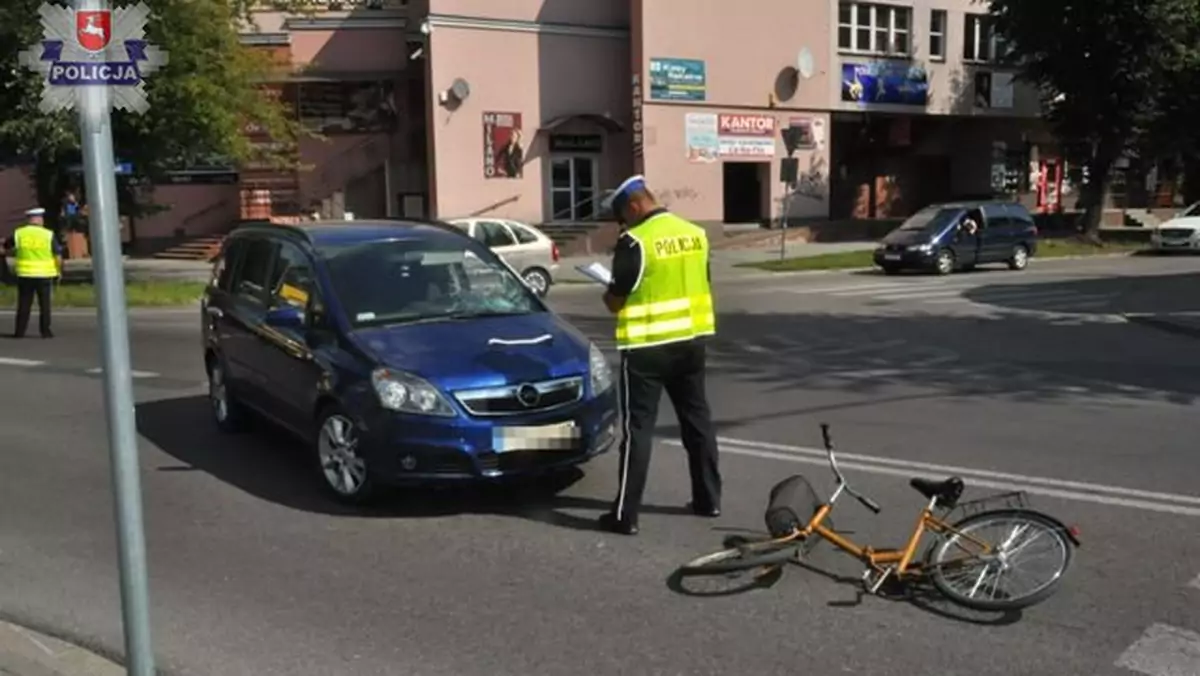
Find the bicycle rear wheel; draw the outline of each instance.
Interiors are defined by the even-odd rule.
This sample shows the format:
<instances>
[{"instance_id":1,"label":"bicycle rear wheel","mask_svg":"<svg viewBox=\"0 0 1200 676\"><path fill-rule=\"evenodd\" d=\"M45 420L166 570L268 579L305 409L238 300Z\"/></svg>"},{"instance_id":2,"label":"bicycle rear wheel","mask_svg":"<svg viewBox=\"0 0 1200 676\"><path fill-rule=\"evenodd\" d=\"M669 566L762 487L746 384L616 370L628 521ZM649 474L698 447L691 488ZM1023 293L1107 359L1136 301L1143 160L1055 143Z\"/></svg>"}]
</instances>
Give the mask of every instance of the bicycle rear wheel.
<instances>
[{"instance_id":1,"label":"bicycle rear wheel","mask_svg":"<svg viewBox=\"0 0 1200 676\"><path fill-rule=\"evenodd\" d=\"M717 575L782 564L795 557L797 550L802 546L802 541L790 539L788 540L768 540L747 543L739 546L732 547L696 558L680 567L678 572L684 576Z\"/></svg>"},{"instance_id":2,"label":"bicycle rear wheel","mask_svg":"<svg viewBox=\"0 0 1200 676\"><path fill-rule=\"evenodd\" d=\"M1073 549L1064 528L1056 519L1031 510L1013 509L984 512L962 520L951 527L955 530L930 549L926 557L926 568L935 587L952 602L974 610L1000 611L1021 609L1043 601L1056 591L1072 561Z\"/></svg>"}]
</instances>

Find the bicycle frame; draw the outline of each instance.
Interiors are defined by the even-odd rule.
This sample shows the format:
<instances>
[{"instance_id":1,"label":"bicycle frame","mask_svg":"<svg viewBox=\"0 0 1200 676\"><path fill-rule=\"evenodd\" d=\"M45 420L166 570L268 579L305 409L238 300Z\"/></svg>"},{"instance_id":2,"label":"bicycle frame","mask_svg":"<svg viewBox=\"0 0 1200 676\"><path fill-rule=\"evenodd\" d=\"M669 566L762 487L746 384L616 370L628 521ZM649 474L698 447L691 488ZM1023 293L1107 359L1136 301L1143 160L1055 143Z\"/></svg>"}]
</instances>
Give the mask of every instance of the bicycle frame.
<instances>
[{"instance_id":1,"label":"bicycle frame","mask_svg":"<svg viewBox=\"0 0 1200 676\"><path fill-rule=\"evenodd\" d=\"M854 491L838 467L828 427L822 424L822 433L831 469L837 481L837 488L827 502L819 506L804 528L796 531L788 539L802 540L815 535L829 542L837 548L861 561L868 567L863 579L873 571L879 574L879 578L872 584L872 591L877 590L887 576L894 573L897 578L922 575L924 571L923 562L913 562L922 537L928 532L944 535L953 535L977 545L981 551L963 556L964 561L993 553L992 545L956 529L933 514L938 501L936 497L930 499L921 512L904 548L877 549L868 545L860 545L830 529L823 524L832 512L837 501L842 495L849 494L874 513L879 513L882 509L870 499Z\"/></svg>"},{"instance_id":2,"label":"bicycle frame","mask_svg":"<svg viewBox=\"0 0 1200 676\"><path fill-rule=\"evenodd\" d=\"M843 491L842 485L826 504L821 505L804 529L797 532L793 537L801 539L817 535L849 555L855 557L877 572L884 573L889 566L893 566L895 577L918 576L924 573L923 563L914 560L922 538L928 531L944 535L956 535L979 546L982 554L991 553L992 547L989 543L957 530L933 514L933 509L936 505L936 499L932 499L922 510L905 546L901 548L876 549L868 545L860 545L825 526L824 522L832 512L834 503ZM963 556L964 559L976 558L979 554Z\"/></svg>"}]
</instances>

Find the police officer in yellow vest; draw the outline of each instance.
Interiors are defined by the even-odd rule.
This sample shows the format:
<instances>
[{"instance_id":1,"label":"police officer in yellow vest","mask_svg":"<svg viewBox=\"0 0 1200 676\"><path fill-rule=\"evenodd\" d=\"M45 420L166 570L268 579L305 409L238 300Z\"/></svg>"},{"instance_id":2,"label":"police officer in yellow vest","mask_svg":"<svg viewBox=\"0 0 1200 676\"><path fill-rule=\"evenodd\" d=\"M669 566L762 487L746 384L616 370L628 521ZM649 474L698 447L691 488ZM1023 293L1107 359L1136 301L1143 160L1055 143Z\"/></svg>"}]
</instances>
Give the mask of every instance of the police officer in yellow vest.
<instances>
[{"instance_id":1,"label":"police officer in yellow vest","mask_svg":"<svg viewBox=\"0 0 1200 676\"><path fill-rule=\"evenodd\" d=\"M21 338L25 336L34 297L36 296L39 308L39 327L42 338L53 338L51 327L51 299L53 284L61 275L62 266L61 247L53 233L44 223L45 209L36 208L26 211L27 221L16 229L10 241L15 260L14 269L18 287L18 301L14 337Z\"/></svg>"},{"instance_id":2,"label":"police officer in yellow vest","mask_svg":"<svg viewBox=\"0 0 1200 676\"><path fill-rule=\"evenodd\" d=\"M659 402L664 388L675 409L689 466L692 500L689 506L698 516L715 517L720 515L721 479L718 466L718 449L705 389L706 337L716 334L710 282L709 247L705 230L658 205L642 176L633 176L621 184L608 199L612 212L625 228L614 251L612 278L602 300L616 316L616 343L621 356L618 391L622 417L618 494L611 510L600 518L601 528L629 535L638 533L638 517L648 473Z\"/></svg>"}]
</instances>

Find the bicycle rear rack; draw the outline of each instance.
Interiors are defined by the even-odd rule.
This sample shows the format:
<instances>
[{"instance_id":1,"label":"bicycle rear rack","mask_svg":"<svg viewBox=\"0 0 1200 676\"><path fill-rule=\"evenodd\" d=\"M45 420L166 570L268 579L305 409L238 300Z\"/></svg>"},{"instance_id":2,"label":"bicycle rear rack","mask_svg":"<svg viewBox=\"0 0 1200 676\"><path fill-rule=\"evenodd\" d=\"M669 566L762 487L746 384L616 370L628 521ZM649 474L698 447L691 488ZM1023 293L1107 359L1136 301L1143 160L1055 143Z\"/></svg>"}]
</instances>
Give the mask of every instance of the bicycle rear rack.
<instances>
[{"instance_id":1,"label":"bicycle rear rack","mask_svg":"<svg viewBox=\"0 0 1200 676\"><path fill-rule=\"evenodd\" d=\"M1000 509L1026 509L1030 508L1028 494L1024 491L1014 491L983 496L972 500L958 502L953 508L947 510L942 517L947 519L952 514L965 518L989 511Z\"/></svg>"}]
</instances>

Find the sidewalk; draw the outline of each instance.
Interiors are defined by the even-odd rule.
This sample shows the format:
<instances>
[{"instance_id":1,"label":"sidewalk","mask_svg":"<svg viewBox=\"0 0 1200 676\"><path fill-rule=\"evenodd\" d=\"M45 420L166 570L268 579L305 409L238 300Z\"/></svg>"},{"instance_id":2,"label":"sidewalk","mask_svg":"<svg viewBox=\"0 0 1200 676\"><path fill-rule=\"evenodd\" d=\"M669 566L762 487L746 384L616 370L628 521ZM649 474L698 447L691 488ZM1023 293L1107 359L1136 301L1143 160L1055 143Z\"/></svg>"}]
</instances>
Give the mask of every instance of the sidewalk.
<instances>
[{"instance_id":1,"label":"sidewalk","mask_svg":"<svg viewBox=\"0 0 1200 676\"><path fill-rule=\"evenodd\" d=\"M0 676L123 676L127 673L124 668L88 650L16 625L0 621Z\"/></svg>"},{"instance_id":2,"label":"sidewalk","mask_svg":"<svg viewBox=\"0 0 1200 676\"><path fill-rule=\"evenodd\" d=\"M714 249L711 253L713 279L735 279L741 277L761 276L764 272L751 268L738 268L736 264L778 260L780 256L778 240L766 245L753 248ZM853 251L872 250L878 245L872 242L809 243L788 242L785 252L785 258L798 258ZM575 270L576 266L598 261L608 267L612 261L609 254L595 254L590 256L577 256L562 258L555 279L560 283L588 282L588 280Z\"/></svg>"}]
</instances>

